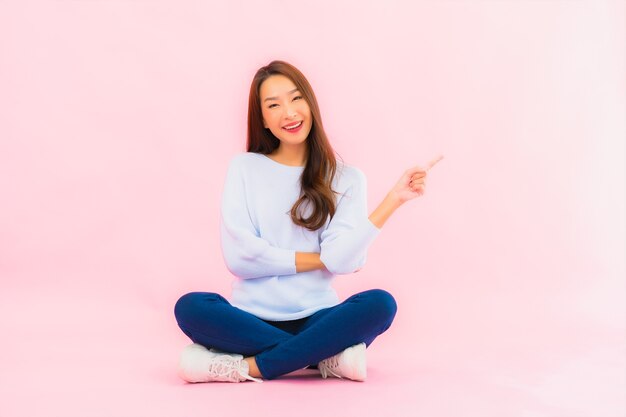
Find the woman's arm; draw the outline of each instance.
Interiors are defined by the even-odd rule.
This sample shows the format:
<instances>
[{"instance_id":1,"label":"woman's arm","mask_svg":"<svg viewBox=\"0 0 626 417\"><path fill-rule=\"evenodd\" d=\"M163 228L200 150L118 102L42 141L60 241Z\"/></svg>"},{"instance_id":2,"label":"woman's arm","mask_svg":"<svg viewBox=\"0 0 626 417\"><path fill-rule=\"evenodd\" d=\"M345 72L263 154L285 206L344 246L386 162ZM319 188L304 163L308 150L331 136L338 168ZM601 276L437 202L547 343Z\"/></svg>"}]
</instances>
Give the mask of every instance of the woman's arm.
<instances>
[{"instance_id":1,"label":"woman's arm","mask_svg":"<svg viewBox=\"0 0 626 417\"><path fill-rule=\"evenodd\" d=\"M401 204L402 204L397 196L390 192L374 211L370 214L369 219L376 227L380 229L386 221ZM295 259L297 272L304 272L319 269L327 269L320 259L320 253L300 252L296 252Z\"/></svg>"},{"instance_id":2,"label":"woman's arm","mask_svg":"<svg viewBox=\"0 0 626 417\"><path fill-rule=\"evenodd\" d=\"M426 167L417 166L406 170L397 182L367 219L358 226L351 224L347 217L359 217L358 212L366 207L366 198L365 181L352 194L351 201L360 203L350 206L338 207L338 211L343 210L344 219L342 220L348 227L335 227L335 231L328 233L329 229L321 235L333 236L331 238L322 242L321 264L330 267L331 272L338 273L357 272L365 261L365 251L368 244L363 244L365 238L373 239L372 232L368 233L363 232L369 230L380 230L388 219L400 206L409 201L424 194L426 187L426 177L430 169L444 157L439 156L427 164ZM360 236L350 235L357 231ZM318 268L324 268L317 263ZM317 265L313 263L312 269ZM358 249L358 245L364 246Z\"/></svg>"},{"instance_id":3,"label":"woman's arm","mask_svg":"<svg viewBox=\"0 0 626 417\"><path fill-rule=\"evenodd\" d=\"M251 279L270 276L292 275L296 273L295 258L295 250L282 248L273 245L268 241L260 237L251 219L245 192L246 184L244 176L245 166L245 161L239 156L232 159L228 168L222 194L220 225L220 235L222 252L226 266L233 275L243 279Z\"/></svg>"},{"instance_id":4,"label":"woman's arm","mask_svg":"<svg viewBox=\"0 0 626 417\"><path fill-rule=\"evenodd\" d=\"M382 228L387 219L394 213L396 209L402 205L402 203L399 198L395 193L389 192L384 199L374 211L370 214L369 219L378 229Z\"/></svg>"},{"instance_id":5,"label":"woman's arm","mask_svg":"<svg viewBox=\"0 0 626 417\"><path fill-rule=\"evenodd\" d=\"M301 252L296 252L295 256L296 270L298 272L305 272L314 270L319 269L325 269L325 265L321 262L319 253Z\"/></svg>"}]
</instances>

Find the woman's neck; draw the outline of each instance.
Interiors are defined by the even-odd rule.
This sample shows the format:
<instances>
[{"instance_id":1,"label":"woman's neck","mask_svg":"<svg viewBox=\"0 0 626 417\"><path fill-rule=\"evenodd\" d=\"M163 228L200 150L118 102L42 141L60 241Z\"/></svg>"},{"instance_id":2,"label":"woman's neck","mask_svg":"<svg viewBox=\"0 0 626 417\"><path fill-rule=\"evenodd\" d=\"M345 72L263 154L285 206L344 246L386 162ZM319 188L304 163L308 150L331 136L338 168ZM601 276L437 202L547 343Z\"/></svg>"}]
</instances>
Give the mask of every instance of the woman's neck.
<instances>
[{"instance_id":1,"label":"woman's neck","mask_svg":"<svg viewBox=\"0 0 626 417\"><path fill-rule=\"evenodd\" d=\"M305 166L307 158L307 150L305 146L285 146L282 144L270 154L267 156L279 163L290 166Z\"/></svg>"}]
</instances>

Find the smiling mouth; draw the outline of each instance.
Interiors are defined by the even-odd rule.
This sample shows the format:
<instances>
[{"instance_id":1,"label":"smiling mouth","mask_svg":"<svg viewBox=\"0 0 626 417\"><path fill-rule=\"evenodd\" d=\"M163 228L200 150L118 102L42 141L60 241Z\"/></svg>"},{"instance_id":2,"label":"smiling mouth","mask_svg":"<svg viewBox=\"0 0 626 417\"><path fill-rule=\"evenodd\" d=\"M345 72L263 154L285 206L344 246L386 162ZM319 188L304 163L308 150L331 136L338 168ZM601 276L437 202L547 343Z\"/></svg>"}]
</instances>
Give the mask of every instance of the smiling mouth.
<instances>
[{"instance_id":1,"label":"smiling mouth","mask_svg":"<svg viewBox=\"0 0 626 417\"><path fill-rule=\"evenodd\" d=\"M283 129L290 130L296 129L297 128L301 126L303 122L301 121L294 124L288 126L284 126Z\"/></svg>"}]
</instances>

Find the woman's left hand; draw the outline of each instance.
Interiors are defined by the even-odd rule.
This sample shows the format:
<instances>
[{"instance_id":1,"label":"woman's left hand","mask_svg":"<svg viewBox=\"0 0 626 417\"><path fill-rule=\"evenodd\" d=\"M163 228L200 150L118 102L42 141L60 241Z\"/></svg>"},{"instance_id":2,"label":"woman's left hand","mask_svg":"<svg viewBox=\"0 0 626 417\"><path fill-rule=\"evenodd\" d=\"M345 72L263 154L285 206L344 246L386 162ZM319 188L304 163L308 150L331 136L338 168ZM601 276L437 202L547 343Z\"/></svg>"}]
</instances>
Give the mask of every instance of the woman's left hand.
<instances>
[{"instance_id":1,"label":"woman's left hand","mask_svg":"<svg viewBox=\"0 0 626 417\"><path fill-rule=\"evenodd\" d=\"M425 190L427 173L431 168L443 158L443 154L430 161L425 167L420 166L416 166L405 171L396 185L392 188L391 193L395 194L401 203L403 203L424 194Z\"/></svg>"}]
</instances>

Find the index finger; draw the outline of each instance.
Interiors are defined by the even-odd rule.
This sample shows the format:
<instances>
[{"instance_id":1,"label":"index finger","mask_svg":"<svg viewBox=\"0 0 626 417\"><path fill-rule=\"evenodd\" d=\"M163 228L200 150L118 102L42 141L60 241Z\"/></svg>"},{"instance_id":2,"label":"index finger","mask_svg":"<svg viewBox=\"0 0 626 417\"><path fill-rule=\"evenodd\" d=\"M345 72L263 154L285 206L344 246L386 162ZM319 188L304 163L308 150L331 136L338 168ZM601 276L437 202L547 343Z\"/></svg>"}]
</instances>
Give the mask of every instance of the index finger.
<instances>
[{"instance_id":1,"label":"index finger","mask_svg":"<svg viewBox=\"0 0 626 417\"><path fill-rule=\"evenodd\" d=\"M426 170L428 171L429 170L436 164L441 160L442 160L444 156L443 155L439 155L428 163L427 166Z\"/></svg>"}]
</instances>

